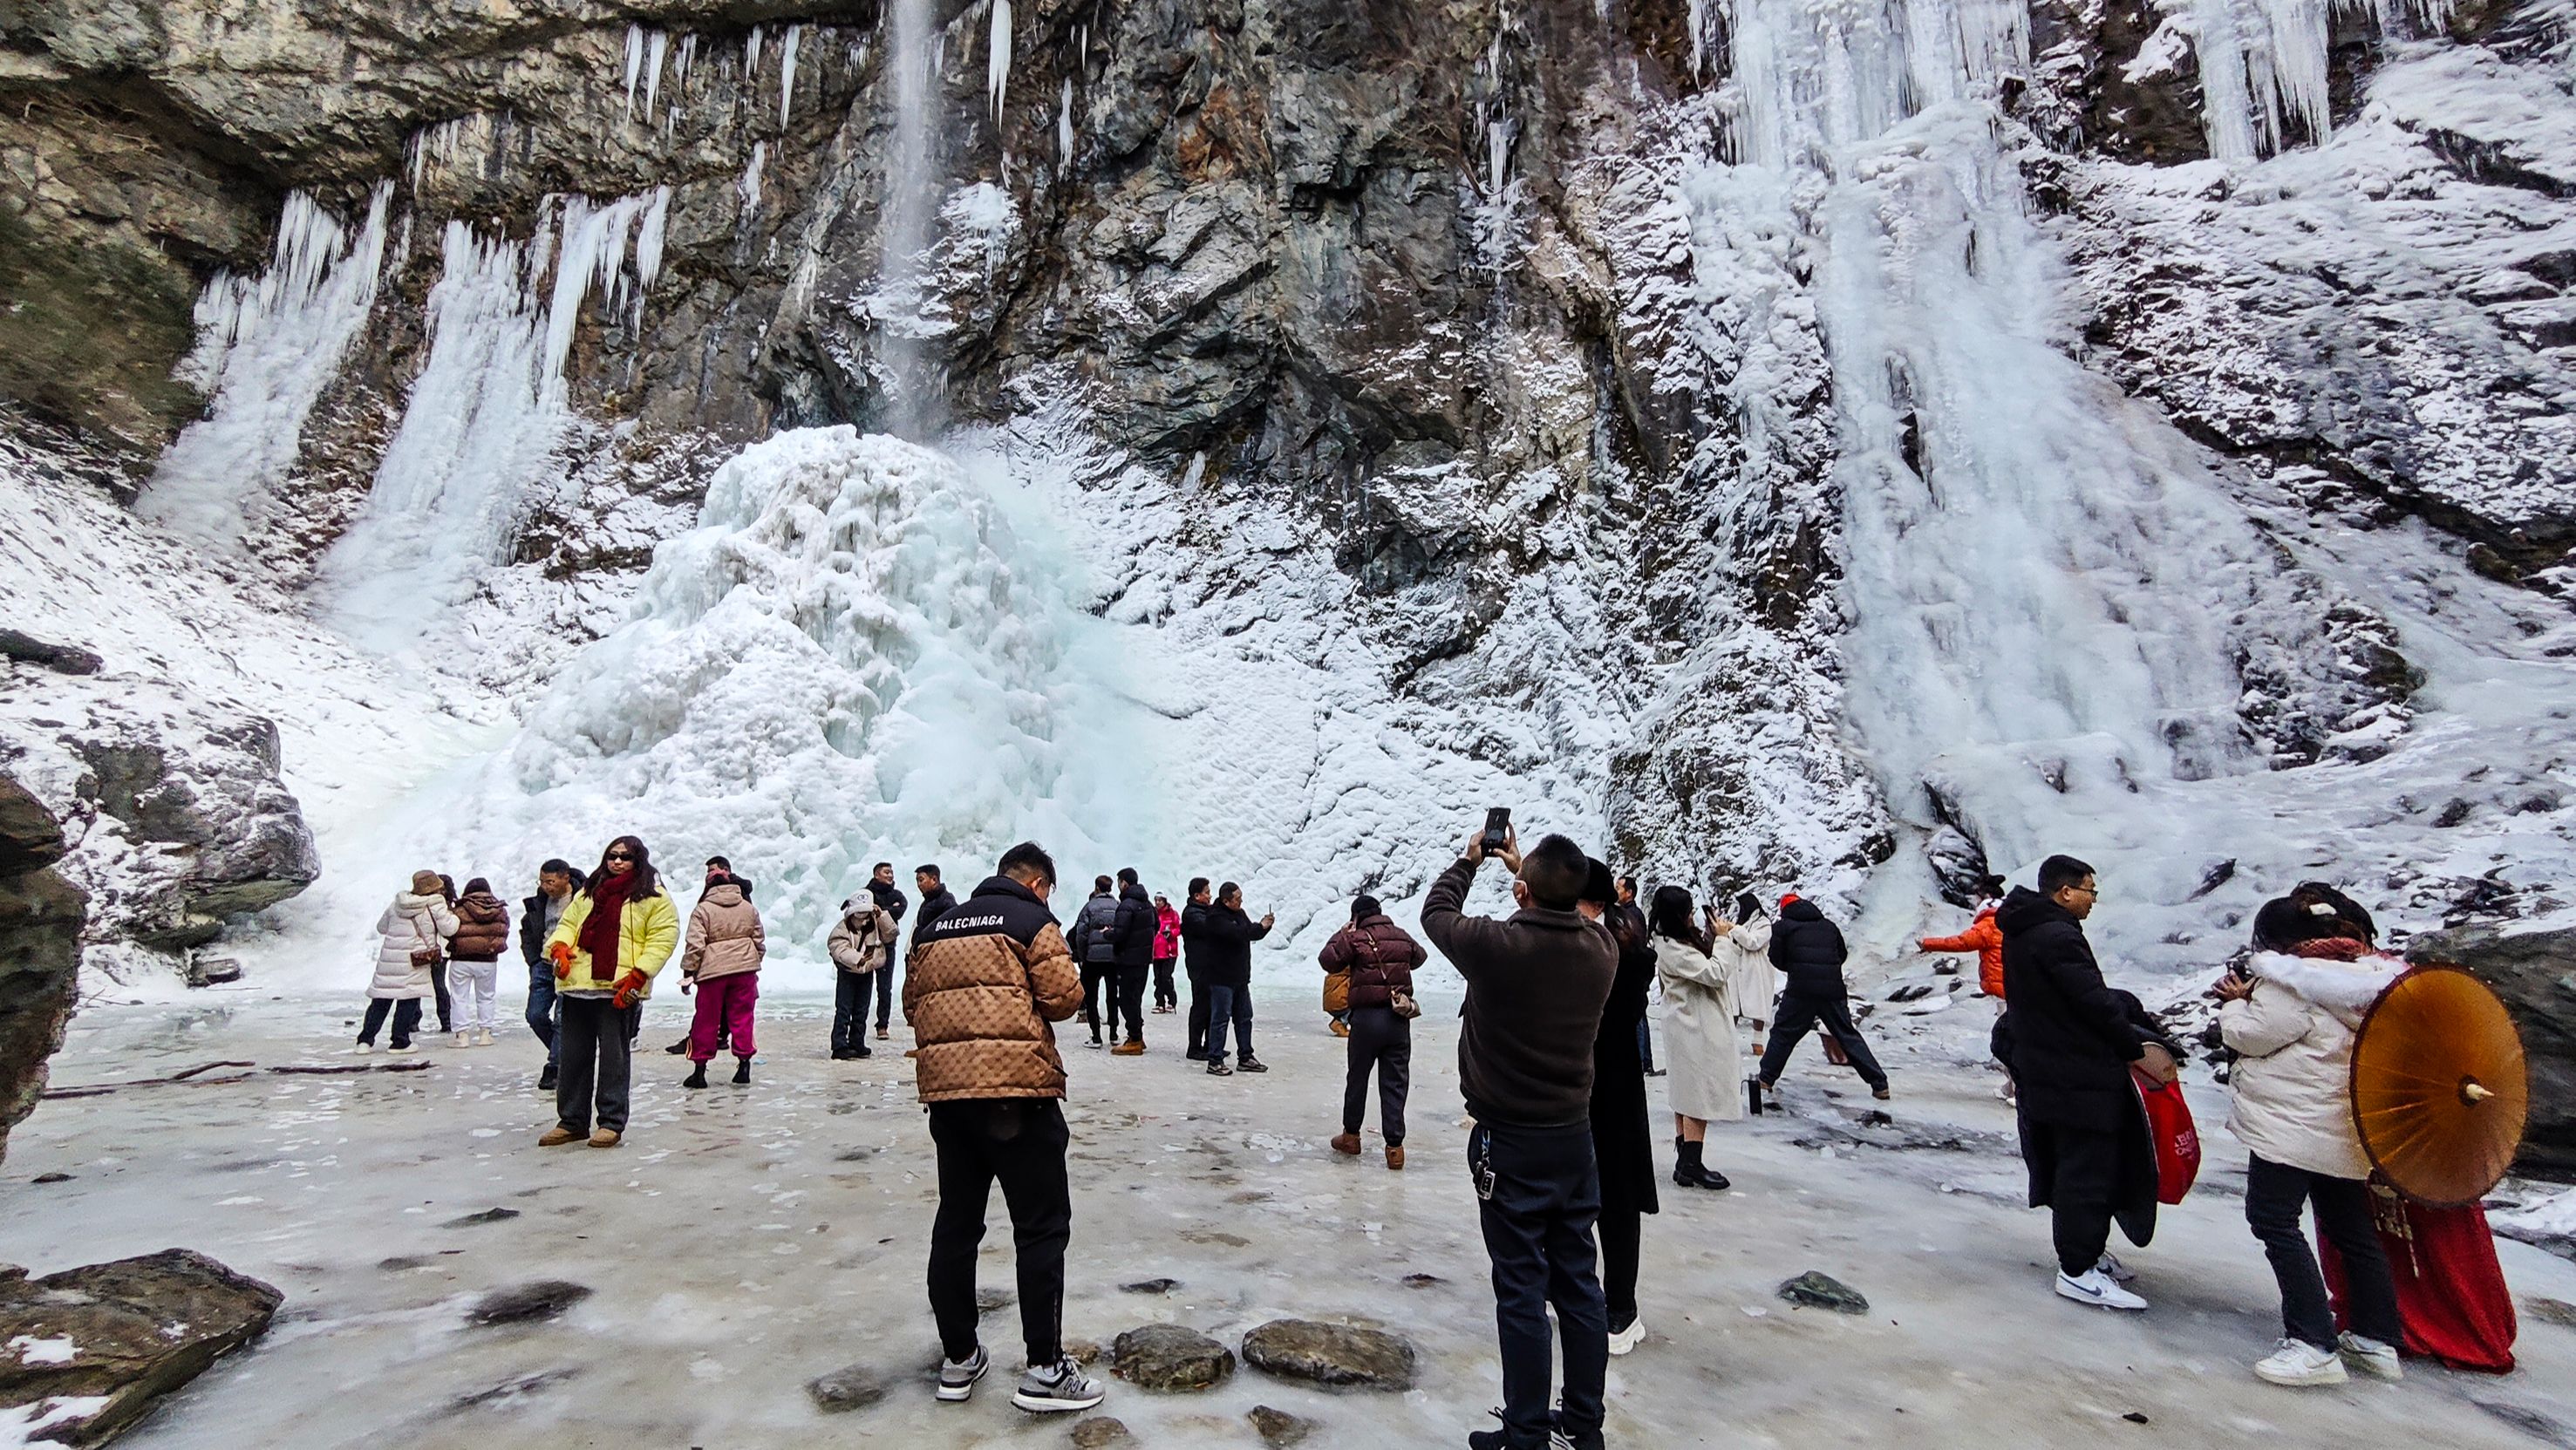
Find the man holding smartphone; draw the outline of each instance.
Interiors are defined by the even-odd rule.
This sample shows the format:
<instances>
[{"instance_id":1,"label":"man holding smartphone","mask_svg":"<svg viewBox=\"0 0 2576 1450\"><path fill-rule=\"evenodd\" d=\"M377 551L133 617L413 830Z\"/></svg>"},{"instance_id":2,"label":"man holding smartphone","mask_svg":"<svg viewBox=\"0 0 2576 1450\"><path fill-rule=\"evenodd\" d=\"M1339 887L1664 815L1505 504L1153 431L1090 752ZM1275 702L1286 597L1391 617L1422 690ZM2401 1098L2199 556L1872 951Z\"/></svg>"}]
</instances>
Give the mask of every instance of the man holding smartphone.
<instances>
[{"instance_id":1,"label":"man holding smartphone","mask_svg":"<svg viewBox=\"0 0 2576 1450\"><path fill-rule=\"evenodd\" d=\"M1487 850L1488 833L1480 829L1429 891L1422 914L1423 932L1468 982L1459 1053L1462 1091L1475 1122L1468 1149L1496 1296L1505 1403L1502 1429L1471 1432L1470 1450L1543 1450L1557 1433L1578 1450L1601 1446L1608 1349L1607 1314L1593 1235L1601 1195L1589 1124L1594 1042L1616 972L1618 949L1610 934L1575 910L1589 878L1589 859L1570 839L1549 834L1524 859L1507 824L1496 855L1514 872L1513 895L1520 909L1506 920L1466 916L1461 908ZM1561 1414L1550 1414L1551 1353L1547 1309L1554 1305L1565 1363Z\"/></svg>"}]
</instances>

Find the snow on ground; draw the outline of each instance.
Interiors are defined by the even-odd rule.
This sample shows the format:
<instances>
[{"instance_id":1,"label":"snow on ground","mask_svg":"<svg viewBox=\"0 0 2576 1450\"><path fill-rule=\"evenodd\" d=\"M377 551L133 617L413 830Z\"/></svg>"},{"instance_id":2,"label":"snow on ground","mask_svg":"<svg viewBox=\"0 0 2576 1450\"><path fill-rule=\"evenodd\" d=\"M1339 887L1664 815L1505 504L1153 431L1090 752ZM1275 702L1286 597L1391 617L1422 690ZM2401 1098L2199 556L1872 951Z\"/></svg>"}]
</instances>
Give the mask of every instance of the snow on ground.
<instances>
[{"instance_id":1,"label":"snow on ground","mask_svg":"<svg viewBox=\"0 0 2576 1450\"><path fill-rule=\"evenodd\" d=\"M846 1439L930 1447L1062 1435L1011 1410L999 1375L967 1406L936 1405L926 1375L935 1348L921 1282L932 1187L930 1147L901 1056L831 1064L821 999L784 992L763 1000L764 1056L751 1089L679 1090L680 1063L655 1051L682 1022L669 1004L652 1007L627 1147L537 1149L551 1109L530 1090L540 1052L522 1032L490 1050L425 1049L425 1071L150 1088L45 1104L14 1136L5 1200L15 1260L38 1272L184 1242L285 1289L286 1310L259 1346L218 1366L132 1434L138 1450L259 1444L294 1450L400 1439L427 1450L512 1442L780 1446ZM2502 1380L2415 1367L2406 1383L2288 1393L2256 1382L2246 1367L2278 1334L2269 1274L2239 1215L2240 1163L2210 1090L2194 1093L2212 1152L2201 1186L2130 1259L2155 1309L2135 1318L2084 1310L2048 1293L2046 1216L2022 1207L2009 1123L1963 1027L1875 1025L1899 1087L1894 1127L1866 1126L1858 1083L1806 1052L1788 1076L1789 1113L1719 1128L1711 1156L1738 1184L1725 1195L1668 1194L1645 1236L1645 1345L1611 1369L1614 1444L2059 1444L2135 1434L2179 1444L2412 1442L2495 1450L2576 1434L2576 1265L2517 1243L2499 1245L2523 1310L2522 1371ZM1141 1060L1070 1050L1075 1222L1065 1329L1095 1343L1149 1321L1180 1321L1225 1339L1278 1315L1367 1317L1417 1341L1422 1385L1401 1397L1309 1391L1247 1369L1205 1395L1155 1396L1115 1382L1106 1406L1148 1444L1254 1444L1242 1414L1262 1402L1321 1421L1318 1446L1455 1444L1498 1398L1490 1299L1459 1151L1453 984L1439 972L1417 1037L1408 1170L1392 1175L1369 1156L1332 1155L1342 1051L1306 998L1264 989L1257 1031L1272 1074L1212 1081L1177 1058L1177 1023L1150 1017ZM55 1074L64 1085L143 1076L215 1058L341 1063L357 1001L216 989L178 1006L97 1007L77 1018ZM464 1310L484 1291L550 1277L596 1290L554 1324L469 1329ZM806 1398L804 1381L855 1361L885 1370L895 1387L879 1407L827 1419ZM1811 1267L1845 1279L1873 1302L1865 1318L1796 1309L1772 1297L1778 1282ZM1007 1306L987 1314L986 1342L1015 1367L1017 1319ZM998 1202L981 1285L1012 1288ZM1155 1276L1181 1281L1163 1297L1119 1289Z\"/></svg>"}]
</instances>

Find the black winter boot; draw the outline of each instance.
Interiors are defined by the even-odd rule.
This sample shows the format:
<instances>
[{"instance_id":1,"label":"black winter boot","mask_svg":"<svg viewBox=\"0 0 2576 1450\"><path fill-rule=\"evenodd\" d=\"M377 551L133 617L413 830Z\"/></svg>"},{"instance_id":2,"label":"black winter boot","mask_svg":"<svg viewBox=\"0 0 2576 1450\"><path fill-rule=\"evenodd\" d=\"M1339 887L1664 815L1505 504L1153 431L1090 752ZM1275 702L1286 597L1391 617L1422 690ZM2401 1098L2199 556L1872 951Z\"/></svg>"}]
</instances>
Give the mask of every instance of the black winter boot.
<instances>
[{"instance_id":1,"label":"black winter boot","mask_svg":"<svg viewBox=\"0 0 2576 1450\"><path fill-rule=\"evenodd\" d=\"M737 1068L731 1080L735 1085L748 1085L751 1081L750 1069L752 1058L739 1056Z\"/></svg>"},{"instance_id":2,"label":"black winter boot","mask_svg":"<svg viewBox=\"0 0 2576 1450\"><path fill-rule=\"evenodd\" d=\"M1703 1161L1705 1143L1693 1143L1686 1140L1679 1145L1677 1161L1672 1177L1677 1186L1715 1190L1724 1190L1731 1186L1730 1181L1720 1174L1706 1168Z\"/></svg>"},{"instance_id":3,"label":"black winter boot","mask_svg":"<svg viewBox=\"0 0 2576 1450\"><path fill-rule=\"evenodd\" d=\"M701 1062L693 1065L692 1073L680 1084L685 1088L696 1089L703 1089L709 1086L706 1074L706 1064Z\"/></svg>"}]
</instances>

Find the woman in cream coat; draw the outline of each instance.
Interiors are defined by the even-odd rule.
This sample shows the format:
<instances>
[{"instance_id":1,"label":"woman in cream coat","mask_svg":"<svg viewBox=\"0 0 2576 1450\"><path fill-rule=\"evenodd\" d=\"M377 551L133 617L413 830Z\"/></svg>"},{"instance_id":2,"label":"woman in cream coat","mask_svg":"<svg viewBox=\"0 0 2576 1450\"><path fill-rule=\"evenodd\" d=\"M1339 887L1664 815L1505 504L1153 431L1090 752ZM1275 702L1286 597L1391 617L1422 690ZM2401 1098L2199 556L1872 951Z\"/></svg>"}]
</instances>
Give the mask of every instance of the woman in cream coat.
<instances>
[{"instance_id":1,"label":"woman in cream coat","mask_svg":"<svg viewBox=\"0 0 2576 1450\"><path fill-rule=\"evenodd\" d=\"M1676 1164L1672 1179L1678 1186L1725 1190L1730 1180L1704 1165L1704 1138L1708 1121L1735 1121L1743 1116L1740 1055L1735 1024L1734 980L1728 960L1712 954L1710 941L1699 929L1688 890L1666 885L1655 892L1649 922L1658 978L1664 992L1669 1101L1676 1120Z\"/></svg>"}]
</instances>

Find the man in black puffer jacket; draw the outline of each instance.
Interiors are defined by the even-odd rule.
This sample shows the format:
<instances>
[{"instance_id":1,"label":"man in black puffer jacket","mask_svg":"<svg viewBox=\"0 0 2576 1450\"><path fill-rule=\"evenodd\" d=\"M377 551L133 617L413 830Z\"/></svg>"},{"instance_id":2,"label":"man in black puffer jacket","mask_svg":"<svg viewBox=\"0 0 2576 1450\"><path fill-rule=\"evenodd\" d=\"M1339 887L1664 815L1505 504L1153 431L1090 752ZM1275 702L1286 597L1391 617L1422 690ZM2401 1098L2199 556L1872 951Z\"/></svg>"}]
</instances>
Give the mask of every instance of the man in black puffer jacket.
<instances>
[{"instance_id":1,"label":"man in black puffer jacket","mask_svg":"<svg viewBox=\"0 0 2576 1450\"><path fill-rule=\"evenodd\" d=\"M1768 956L1786 982L1759 1071L1759 1087L1770 1091L1802 1038L1822 1024L1879 1101L1891 1098L1888 1078L1852 1020L1842 969L1848 954L1842 935L1817 907L1793 894L1782 897L1780 916L1770 935Z\"/></svg>"},{"instance_id":2,"label":"man in black puffer jacket","mask_svg":"<svg viewBox=\"0 0 2576 1450\"><path fill-rule=\"evenodd\" d=\"M2055 1289L2062 1296L2099 1307L2143 1311L2147 1301L2119 1286L2102 1265L2115 1212L2139 1243L2152 1233L2156 1169L2142 1109L2128 1069L2133 1062L2160 1081L2172 1082L2178 1064L2129 1006L2134 1000L2107 985L2081 925L2097 900L2093 867L2061 854L2041 863L2037 891L2016 887L1999 907L1995 920L2001 933L2006 1009L1992 1043L2014 1076L2031 1204L2051 1208L2059 1268Z\"/></svg>"},{"instance_id":3,"label":"man in black puffer jacket","mask_svg":"<svg viewBox=\"0 0 2576 1450\"><path fill-rule=\"evenodd\" d=\"M1113 979L1115 1012L1124 1018L1125 1038L1112 1052L1126 1056L1143 1054L1141 1021L1145 988L1149 979L1157 916L1151 897L1141 885L1135 867L1120 869L1118 907L1114 920L1113 935L1115 974Z\"/></svg>"}]
</instances>

